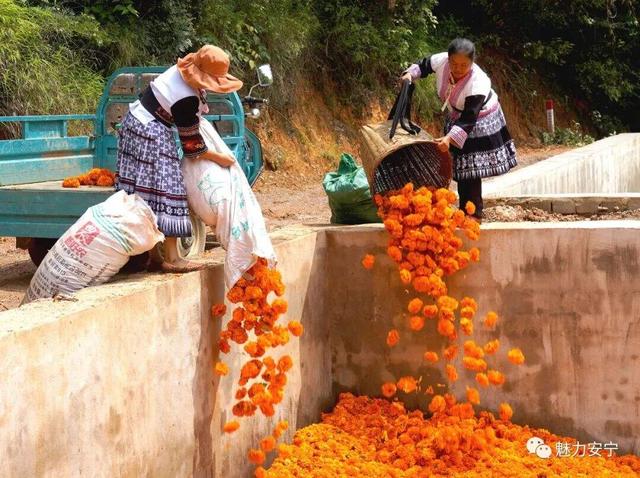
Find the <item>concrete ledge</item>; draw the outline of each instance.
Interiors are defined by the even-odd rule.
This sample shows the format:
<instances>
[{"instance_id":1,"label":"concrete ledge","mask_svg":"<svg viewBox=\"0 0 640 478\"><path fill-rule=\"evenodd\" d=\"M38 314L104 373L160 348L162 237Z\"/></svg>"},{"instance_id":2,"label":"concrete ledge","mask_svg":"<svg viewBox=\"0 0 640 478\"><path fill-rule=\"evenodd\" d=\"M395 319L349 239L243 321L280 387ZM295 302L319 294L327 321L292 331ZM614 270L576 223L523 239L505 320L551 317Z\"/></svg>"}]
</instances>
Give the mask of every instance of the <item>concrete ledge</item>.
<instances>
[{"instance_id":1,"label":"concrete ledge","mask_svg":"<svg viewBox=\"0 0 640 478\"><path fill-rule=\"evenodd\" d=\"M493 197L485 199L485 207L491 207L504 205L515 206L520 206L526 209L538 208L547 212L553 212L563 214L569 214L592 215L617 211L640 210L640 193L617 193L619 194L595 195L571 194L544 194L533 196L521 196Z\"/></svg>"},{"instance_id":2,"label":"concrete ledge","mask_svg":"<svg viewBox=\"0 0 640 478\"><path fill-rule=\"evenodd\" d=\"M241 430L228 437L221 432L236 391L234 382L244 358L236 352L224 357L232 372L221 380L212 375L212 364L219 358L214 342L222 324L209 318L209 307L223 298L222 266L218 264L205 271L180 276L140 275L128 280L82 291L77 302L38 301L19 309L0 313L0 350L4 385L0 390L0 476L122 476L247 478L251 471L244 454L280 419L289 419L293 430L318 420L342 390L378 395L381 381L418 371L426 384L444 383L440 369L423 364L424 349L442 344L429 323L423 335L410 335L405 326L405 305L410 295L400 283L395 266L384 254L388 237L380 225L362 227L296 228L278 232L275 242L287 288L288 319L301 318L307 332L300 341L293 341L282 353L289 353L297 364L289 380L285 400L272 421L257 417L243 422ZM483 393L483 405L495 409L500 401L508 400L516 410L515 421L578 437L582 441L615 441L626 451L640 452L640 366L640 293L636 284L640 271L639 223L631 220L553 224L483 224L480 261L451 280L451 293L456 296L471 295L479 301L481 315L496 309L502 318L495 334L479 330L474 338L480 343L499 337L503 349L520 346L528 358L525 367L512 367L502 357L492 364L506 371L509 380L503 389ZM390 353L385 344L386 333L393 325L401 329L401 347ZM375 270L365 271L359 263L364 253L376 254ZM458 395L474 380L458 367L462 376L453 389ZM410 405L426 406L426 396L407 400Z\"/></svg>"},{"instance_id":3,"label":"concrete ledge","mask_svg":"<svg viewBox=\"0 0 640 478\"><path fill-rule=\"evenodd\" d=\"M615 193L634 193L640 191L640 133L626 133L604 139L574 150L566 152L535 164L483 182L484 197L537 196L541 194L564 194L568 193L592 195L601 195Z\"/></svg>"}]
</instances>

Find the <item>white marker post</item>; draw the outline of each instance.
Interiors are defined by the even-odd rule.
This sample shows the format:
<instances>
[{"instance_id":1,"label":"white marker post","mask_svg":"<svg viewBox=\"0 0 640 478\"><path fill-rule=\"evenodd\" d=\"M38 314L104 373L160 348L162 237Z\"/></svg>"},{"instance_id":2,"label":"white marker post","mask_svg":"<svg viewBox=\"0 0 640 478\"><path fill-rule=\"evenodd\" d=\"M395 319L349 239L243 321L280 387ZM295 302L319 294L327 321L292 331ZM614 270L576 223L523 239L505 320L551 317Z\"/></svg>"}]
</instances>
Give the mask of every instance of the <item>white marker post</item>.
<instances>
[{"instance_id":1,"label":"white marker post","mask_svg":"<svg viewBox=\"0 0 640 478\"><path fill-rule=\"evenodd\" d=\"M546 105L546 110L547 126L549 133L554 134L555 130L554 107L554 103L552 99L547 99L545 103Z\"/></svg>"}]
</instances>

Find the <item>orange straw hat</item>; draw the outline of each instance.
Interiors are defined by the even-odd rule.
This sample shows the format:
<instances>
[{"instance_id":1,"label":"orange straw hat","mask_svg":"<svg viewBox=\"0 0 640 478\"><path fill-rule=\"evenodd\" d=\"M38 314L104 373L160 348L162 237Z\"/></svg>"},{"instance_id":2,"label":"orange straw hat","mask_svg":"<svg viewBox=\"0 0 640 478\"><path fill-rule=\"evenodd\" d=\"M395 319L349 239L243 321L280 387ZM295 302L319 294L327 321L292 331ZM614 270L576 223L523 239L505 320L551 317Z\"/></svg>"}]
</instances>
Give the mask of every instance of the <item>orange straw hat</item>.
<instances>
[{"instance_id":1,"label":"orange straw hat","mask_svg":"<svg viewBox=\"0 0 640 478\"><path fill-rule=\"evenodd\" d=\"M183 79L188 85L197 90L202 89L224 94L233 92L238 90L243 86L243 82L228 73L230 62L228 55L220 48L212 45L205 45L196 52L189 54L178 60L177 65L179 71Z\"/></svg>"}]
</instances>

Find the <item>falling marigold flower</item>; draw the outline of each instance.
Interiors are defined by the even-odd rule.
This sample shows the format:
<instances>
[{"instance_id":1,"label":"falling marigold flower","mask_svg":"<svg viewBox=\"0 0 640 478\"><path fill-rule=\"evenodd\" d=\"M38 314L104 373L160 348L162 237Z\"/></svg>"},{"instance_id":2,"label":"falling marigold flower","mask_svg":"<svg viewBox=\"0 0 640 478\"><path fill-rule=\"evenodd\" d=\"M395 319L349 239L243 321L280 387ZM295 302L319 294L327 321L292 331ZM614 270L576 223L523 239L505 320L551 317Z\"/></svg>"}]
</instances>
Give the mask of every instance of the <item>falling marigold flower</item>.
<instances>
[{"instance_id":1,"label":"falling marigold flower","mask_svg":"<svg viewBox=\"0 0 640 478\"><path fill-rule=\"evenodd\" d=\"M518 348L513 348L515 349L511 349L508 353L508 358L513 364L517 365L521 365L525 362L525 357L521 350Z\"/></svg>"},{"instance_id":2,"label":"falling marigold flower","mask_svg":"<svg viewBox=\"0 0 640 478\"><path fill-rule=\"evenodd\" d=\"M240 426L239 422L237 421L230 421L232 422L228 422L224 425L223 430L226 433L232 433L238 430Z\"/></svg>"},{"instance_id":3,"label":"falling marigold flower","mask_svg":"<svg viewBox=\"0 0 640 478\"><path fill-rule=\"evenodd\" d=\"M400 272L400 278L403 284L407 285L411 283L412 275L411 277L411 272L405 269L401 269Z\"/></svg>"},{"instance_id":4,"label":"falling marigold flower","mask_svg":"<svg viewBox=\"0 0 640 478\"><path fill-rule=\"evenodd\" d=\"M454 382L458 380L458 375L456 370L454 366L450 364L446 364L446 373L448 378L450 382Z\"/></svg>"},{"instance_id":5,"label":"falling marigold flower","mask_svg":"<svg viewBox=\"0 0 640 478\"><path fill-rule=\"evenodd\" d=\"M227 365L223 362L217 362L215 366L215 373L220 376L225 376L229 373L229 369Z\"/></svg>"},{"instance_id":6,"label":"falling marigold flower","mask_svg":"<svg viewBox=\"0 0 640 478\"><path fill-rule=\"evenodd\" d=\"M480 252L478 248L474 247L469 250L469 254L470 258L473 262L479 262L480 258Z\"/></svg>"},{"instance_id":7,"label":"falling marigold flower","mask_svg":"<svg viewBox=\"0 0 640 478\"><path fill-rule=\"evenodd\" d=\"M430 386L425 390L425 394L428 395L433 395L434 393L434 391L433 386Z\"/></svg>"},{"instance_id":8,"label":"falling marigold flower","mask_svg":"<svg viewBox=\"0 0 640 478\"><path fill-rule=\"evenodd\" d=\"M467 388L467 401L475 405L479 405L480 401L480 395L478 390L474 388L468 387Z\"/></svg>"},{"instance_id":9,"label":"falling marigold flower","mask_svg":"<svg viewBox=\"0 0 640 478\"><path fill-rule=\"evenodd\" d=\"M288 324L288 328L292 335L299 337L303 334L304 328L302 324L298 321L290 321Z\"/></svg>"},{"instance_id":10,"label":"falling marigold flower","mask_svg":"<svg viewBox=\"0 0 640 478\"><path fill-rule=\"evenodd\" d=\"M485 353L491 355L491 354L495 354L499 348L501 342L497 339L494 340L489 342L483 347Z\"/></svg>"},{"instance_id":11,"label":"falling marigold flower","mask_svg":"<svg viewBox=\"0 0 640 478\"><path fill-rule=\"evenodd\" d=\"M498 320L498 316L495 312L491 311L487 315L485 319L484 324L487 328L494 328Z\"/></svg>"},{"instance_id":12,"label":"falling marigold flower","mask_svg":"<svg viewBox=\"0 0 640 478\"><path fill-rule=\"evenodd\" d=\"M504 384L506 380L505 376L501 372L494 370L490 370L487 372L487 376L490 383L494 385L499 386Z\"/></svg>"},{"instance_id":13,"label":"falling marigold flower","mask_svg":"<svg viewBox=\"0 0 640 478\"><path fill-rule=\"evenodd\" d=\"M389 347L393 347L397 345L399 341L399 334L397 330L393 329L388 332L386 342Z\"/></svg>"},{"instance_id":14,"label":"falling marigold flower","mask_svg":"<svg viewBox=\"0 0 640 478\"><path fill-rule=\"evenodd\" d=\"M261 450L251 449L248 454L248 458L251 463L258 465L262 465L264 462L266 458L265 453Z\"/></svg>"},{"instance_id":15,"label":"falling marigold flower","mask_svg":"<svg viewBox=\"0 0 640 478\"><path fill-rule=\"evenodd\" d=\"M243 387L238 389L235 395L236 400L243 400L247 394L247 392L246 388Z\"/></svg>"},{"instance_id":16,"label":"falling marigold flower","mask_svg":"<svg viewBox=\"0 0 640 478\"><path fill-rule=\"evenodd\" d=\"M396 246L389 246L387 249L387 253L389 257L393 260L398 263L402 261L402 253L400 249Z\"/></svg>"},{"instance_id":17,"label":"falling marigold flower","mask_svg":"<svg viewBox=\"0 0 640 478\"><path fill-rule=\"evenodd\" d=\"M219 317L225 315L227 309L225 304L216 304L212 306L211 311L213 317Z\"/></svg>"},{"instance_id":18,"label":"falling marigold flower","mask_svg":"<svg viewBox=\"0 0 640 478\"><path fill-rule=\"evenodd\" d=\"M416 331L421 331L425 324L425 320L423 317L415 315L415 316L410 317L409 324L411 330Z\"/></svg>"},{"instance_id":19,"label":"falling marigold flower","mask_svg":"<svg viewBox=\"0 0 640 478\"><path fill-rule=\"evenodd\" d=\"M460 312L460 315L462 318L471 319L474 317L476 310L469 306L463 306Z\"/></svg>"},{"instance_id":20,"label":"falling marigold flower","mask_svg":"<svg viewBox=\"0 0 640 478\"><path fill-rule=\"evenodd\" d=\"M452 336L455 332L455 328L454 324L450 321L445 319L440 319L438 322L437 329L438 333L443 336L448 337Z\"/></svg>"},{"instance_id":21,"label":"falling marigold flower","mask_svg":"<svg viewBox=\"0 0 640 478\"><path fill-rule=\"evenodd\" d=\"M375 258L374 256L370 254L366 254L362 260L362 264L364 268L369 270L372 269L375 263Z\"/></svg>"},{"instance_id":22,"label":"falling marigold flower","mask_svg":"<svg viewBox=\"0 0 640 478\"><path fill-rule=\"evenodd\" d=\"M426 317L431 318L435 317L438 313L438 307L435 305L426 305L423 309L423 315Z\"/></svg>"},{"instance_id":23,"label":"falling marigold flower","mask_svg":"<svg viewBox=\"0 0 640 478\"><path fill-rule=\"evenodd\" d=\"M414 298L409 302L408 307L407 307L410 314L418 314L421 310L423 306L423 302L422 300L418 298Z\"/></svg>"},{"instance_id":24,"label":"falling marigold flower","mask_svg":"<svg viewBox=\"0 0 640 478\"><path fill-rule=\"evenodd\" d=\"M476 207L474 203L470 201L468 201L465 205L465 211L468 215L472 215L475 214L476 210Z\"/></svg>"},{"instance_id":25,"label":"falling marigold flower","mask_svg":"<svg viewBox=\"0 0 640 478\"><path fill-rule=\"evenodd\" d=\"M434 363L438 362L439 358L437 353L432 351L428 351L424 353L424 360L429 362Z\"/></svg>"},{"instance_id":26,"label":"falling marigold flower","mask_svg":"<svg viewBox=\"0 0 640 478\"><path fill-rule=\"evenodd\" d=\"M473 322L466 318L464 318L460 320L460 325L461 329L465 335L470 336L473 334Z\"/></svg>"},{"instance_id":27,"label":"falling marigold flower","mask_svg":"<svg viewBox=\"0 0 640 478\"><path fill-rule=\"evenodd\" d=\"M490 383L488 378L486 374L484 373L477 373L475 378L478 384L484 387L488 387Z\"/></svg>"},{"instance_id":28,"label":"falling marigold flower","mask_svg":"<svg viewBox=\"0 0 640 478\"><path fill-rule=\"evenodd\" d=\"M405 393L411 393L417 390L417 382L415 378L410 376L406 376L399 379L397 383L397 388L401 390Z\"/></svg>"},{"instance_id":29,"label":"falling marigold flower","mask_svg":"<svg viewBox=\"0 0 640 478\"><path fill-rule=\"evenodd\" d=\"M467 307L473 309L474 313L477 312L478 307L477 303L474 298L464 297L460 303L460 304L463 309Z\"/></svg>"},{"instance_id":30,"label":"falling marigold flower","mask_svg":"<svg viewBox=\"0 0 640 478\"><path fill-rule=\"evenodd\" d=\"M444 356L447 361L453 361L456 357L458 353L458 346L456 345L451 345L444 349Z\"/></svg>"},{"instance_id":31,"label":"falling marigold flower","mask_svg":"<svg viewBox=\"0 0 640 478\"><path fill-rule=\"evenodd\" d=\"M477 358L475 359L480 359L484 357L484 353L483 349L476 344L473 340L466 340L463 347L464 349L464 355L470 357Z\"/></svg>"},{"instance_id":32,"label":"falling marigold flower","mask_svg":"<svg viewBox=\"0 0 640 478\"><path fill-rule=\"evenodd\" d=\"M506 421L510 421L513 415L513 411L511 406L509 404L505 403L501 403L499 407L499 413L501 420Z\"/></svg>"},{"instance_id":33,"label":"falling marigold flower","mask_svg":"<svg viewBox=\"0 0 640 478\"><path fill-rule=\"evenodd\" d=\"M276 439L272 436L268 436L266 437L260 441L260 446L261 450L265 453L268 453L274 450L276 446Z\"/></svg>"},{"instance_id":34,"label":"falling marigold flower","mask_svg":"<svg viewBox=\"0 0 640 478\"><path fill-rule=\"evenodd\" d=\"M293 363L292 358L288 355L286 355L281 358L278 362L277 368L282 372L286 372L292 368L293 367Z\"/></svg>"},{"instance_id":35,"label":"falling marigold flower","mask_svg":"<svg viewBox=\"0 0 640 478\"><path fill-rule=\"evenodd\" d=\"M274 300L271 306L274 312L278 314L284 314L287 312L288 308L288 304L286 300L279 298Z\"/></svg>"},{"instance_id":36,"label":"falling marigold flower","mask_svg":"<svg viewBox=\"0 0 640 478\"><path fill-rule=\"evenodd\" d=\"M276 440L280 438L284 432L288 429L289 426L288 421L284 420L279 422L278 423L275 427L273 432L273 436L277 439Z\"/></svg>"},{"instance_id":37,"label":"falling marigold flower","mask_svg":"<svg viewBox=\"0 0 640 478\"><path fill-rule=\"evenodd\" d=\"M390 398L394 396L396 394L397 390L396 384L389 382L388 382L382 385L382 393L386 398Z\"/></svg>"},{"instance_id":38,"label":"falling marigold flower","mask_svg":"<svg viewBox=\"0 0 640 478\"><path fill-rule=\"evenodd\" d=\"M483 359L479 359L472 357L465 356L463 359L463 365L466 369L477 372L483 372L487 370L487 363Z\"/></svg>"}]
</instances>

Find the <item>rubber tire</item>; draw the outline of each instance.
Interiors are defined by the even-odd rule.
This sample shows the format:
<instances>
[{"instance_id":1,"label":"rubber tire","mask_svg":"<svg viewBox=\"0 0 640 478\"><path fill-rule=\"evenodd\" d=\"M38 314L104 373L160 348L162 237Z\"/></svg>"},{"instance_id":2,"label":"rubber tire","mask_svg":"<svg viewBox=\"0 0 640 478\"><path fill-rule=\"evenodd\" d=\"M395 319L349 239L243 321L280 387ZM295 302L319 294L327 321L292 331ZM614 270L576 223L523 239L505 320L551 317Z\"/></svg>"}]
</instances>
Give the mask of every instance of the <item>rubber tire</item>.
<instances>
[{"instance_id":1,"label":"rubber tire","mask_svg":"<svg viewBox=\"0 0 640 478\"><path fill-rule=\"evenodd\" d=\"M34 265L38 267L42 262L49 251L53 246L56 243L57 239L45 238L31 238L29 245L28 250L29 255Z\"/></svg>"},{"instance_id":2,"label":"rubber tire","mask_svg":"<svg viewBox=\"0 0 640 478\"><path fill-rule=\"evenodd\" d=\"M192 226L192 236L188 238L180 238L177 242L178 253L182 258L187 259L199 256L205 251L206 241L206 224L190 210L190 218ZM156 247L156 252L159 257L163 257L163 243L159 243Z\"/></svg>"}]
</instances>

